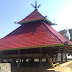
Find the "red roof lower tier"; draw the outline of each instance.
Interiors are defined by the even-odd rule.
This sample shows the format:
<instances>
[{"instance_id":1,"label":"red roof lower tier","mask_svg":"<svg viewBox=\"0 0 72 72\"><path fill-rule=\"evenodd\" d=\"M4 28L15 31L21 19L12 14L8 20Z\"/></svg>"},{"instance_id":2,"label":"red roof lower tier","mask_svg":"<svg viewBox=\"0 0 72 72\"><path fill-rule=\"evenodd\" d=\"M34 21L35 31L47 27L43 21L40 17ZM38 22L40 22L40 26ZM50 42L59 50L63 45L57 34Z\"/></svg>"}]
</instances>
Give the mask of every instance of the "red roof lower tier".
<instances>
[{"instance_id":1,"label":"red roof lower tier","mask_svg":"<svg viewBox=\"0 0 72 72\"><path fill-rule=\"evenodd\" d=\"M72 42L70 41L69 41L60 34L47 24L43 22L34 22L36 23L31 23L23 25L18 28L9 34L5 37L0 40L0 50L9 49L13 49L24 48L36 46L51 45L62 44L66 41L68 41L68 43L72 44Z\"/></svg>"}]
</instances>

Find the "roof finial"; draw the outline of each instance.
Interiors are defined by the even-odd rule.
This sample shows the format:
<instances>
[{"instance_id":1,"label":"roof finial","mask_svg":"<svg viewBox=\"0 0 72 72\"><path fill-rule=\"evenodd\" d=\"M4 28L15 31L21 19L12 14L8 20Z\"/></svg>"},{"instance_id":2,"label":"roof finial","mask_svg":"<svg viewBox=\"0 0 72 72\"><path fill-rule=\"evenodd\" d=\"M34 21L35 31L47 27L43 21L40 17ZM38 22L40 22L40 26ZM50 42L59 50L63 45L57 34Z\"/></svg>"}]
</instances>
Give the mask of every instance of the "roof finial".
<instances>
[{"instance_id":1,"label":"roof finial","mask_svg":"<svg viewBox=\"0 0 72 72\"><path fill-rule=\"evenodd\" d=\"M36 11L40 6L41 5L37 6L37 1L35 1L35 7L32 3L31 6L32 4L33 8L35 8Z\"/></svg>"}]
</instances>

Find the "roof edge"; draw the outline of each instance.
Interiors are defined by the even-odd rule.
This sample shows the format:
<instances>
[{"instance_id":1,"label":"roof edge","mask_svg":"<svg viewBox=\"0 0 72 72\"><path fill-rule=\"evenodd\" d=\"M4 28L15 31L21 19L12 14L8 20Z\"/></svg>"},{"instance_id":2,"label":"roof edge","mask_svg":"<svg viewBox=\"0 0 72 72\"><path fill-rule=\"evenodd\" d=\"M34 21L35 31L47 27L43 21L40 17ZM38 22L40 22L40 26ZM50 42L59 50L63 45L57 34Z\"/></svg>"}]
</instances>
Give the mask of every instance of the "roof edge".
<instances>
[{"instance_id":1,"label":"roof edge","mask_svg":"<svg viewBox=\"0 0 72 72\"><path fill-rule=\"evenodd\" d=\"M18 22L18 24L22 24L35 21L40 20L44 20L44 18L39 18L41 19L37 19L24 22Z\"/></svg>"},{"instance_id":2,"label":"roof edge","mask_svg":"<svg viewBox=\"0 0 72 72\"><path fill-rule=\"evenodd\" d=\"M18 48L10 49L6 49L0 50L1 51L3 51L14 50L26 49L32 49L37 48L48 47L53 47L62 46L66 46L63 44L54 44L52 45L46 45L38 46L26 47ZM72 46L72 44L67 44L70 45Z\"/></svg>"},{"instance_id":3,"label":"roof edge","mask_svg":"<svg viewBox=\"0 0 72 72\"><path fill-rule=\"evenodd\" d=\"M63 43L58 36L53 33L46 25L46 23L43 24L47 27L47 28L53 35L59 39L59 41L61 41Z\"/></svg>"}]
</instances>

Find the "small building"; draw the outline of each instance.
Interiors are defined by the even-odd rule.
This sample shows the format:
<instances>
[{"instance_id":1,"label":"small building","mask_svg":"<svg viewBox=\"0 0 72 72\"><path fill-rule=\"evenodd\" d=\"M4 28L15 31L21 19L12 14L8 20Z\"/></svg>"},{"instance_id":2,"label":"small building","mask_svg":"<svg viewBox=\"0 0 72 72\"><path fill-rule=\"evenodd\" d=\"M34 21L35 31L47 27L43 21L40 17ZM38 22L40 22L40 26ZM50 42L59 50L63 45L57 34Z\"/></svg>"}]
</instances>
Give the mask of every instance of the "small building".
<instances>
[{"instance_id":1,"label":"small building","mask_svg":"<svg viewBox=\"0 0 72 72\"><path fill-rule=\"evenodd\" d=\"M26 68L38 68L36 69L41 68L53 67L58 64L59 64L57 60L57 54L60 53L61 53L61 61L63 61L63 53L65 53L65 60L67 61L66 53L68 53L72 52L72 42L63 37L63 36L51 27L51 25L55 25L44 16L39 12L38 13L37 5L35 5L35 10L30 14L22 20L18 22L18 24L22 25L15 30L6 36L4 38L0 39L0 62L7 62L11 63L12 67L12 70L14 70L18 71L21 70L23 71L24 69L27 70L25 69L29 70ZM11 71L13 72L15 71Z\"/></svg>"}]
</instances>

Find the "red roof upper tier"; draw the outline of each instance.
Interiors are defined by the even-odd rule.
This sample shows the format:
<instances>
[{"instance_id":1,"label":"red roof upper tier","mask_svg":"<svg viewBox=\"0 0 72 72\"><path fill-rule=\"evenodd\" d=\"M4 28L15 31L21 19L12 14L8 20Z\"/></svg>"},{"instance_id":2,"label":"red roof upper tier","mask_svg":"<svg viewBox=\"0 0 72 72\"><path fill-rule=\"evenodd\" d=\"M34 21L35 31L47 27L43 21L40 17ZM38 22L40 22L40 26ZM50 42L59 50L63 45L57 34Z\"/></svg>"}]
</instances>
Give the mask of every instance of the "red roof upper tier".
<instances>
[{"instance_id":1,"label":"red roof upper tier","mask_svg":"<svg viewBox=\"0 0 72 72\"><path fill-rule=\"evenodd\" d=\"M53 23L51 22L38 12L38 10L34 10L32 13L22 20L17 23L22 24L30 22L39 20L43 20L50 25L53 25Z\"/></svg>"}]
</instances>

